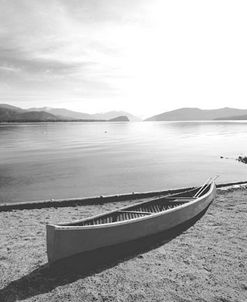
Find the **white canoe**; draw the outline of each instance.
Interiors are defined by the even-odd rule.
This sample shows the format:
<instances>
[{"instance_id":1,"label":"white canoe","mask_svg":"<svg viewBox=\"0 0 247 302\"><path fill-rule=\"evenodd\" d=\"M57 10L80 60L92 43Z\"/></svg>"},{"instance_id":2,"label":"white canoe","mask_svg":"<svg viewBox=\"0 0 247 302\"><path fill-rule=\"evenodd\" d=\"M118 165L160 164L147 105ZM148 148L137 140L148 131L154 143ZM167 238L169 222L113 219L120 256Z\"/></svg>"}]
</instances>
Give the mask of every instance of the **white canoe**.
<instances>
[{"instance_id":1,"label":"white canoe","mask_svg":"<svg viewBox=\"0 0 247 302\"><path fill-rule=\"evenodd\" d=\"M50 263L85 252L116 245L148 236L171 229L192 219L198 215L208 207L215 197L216 189L214 182L206 186L181 193L155 199L143 202L82 220L70 223L66 223L55 225L47 224L47 247L48 261ZM194 197L201 188L201 193Z\"/></svg>"}]
</instances>

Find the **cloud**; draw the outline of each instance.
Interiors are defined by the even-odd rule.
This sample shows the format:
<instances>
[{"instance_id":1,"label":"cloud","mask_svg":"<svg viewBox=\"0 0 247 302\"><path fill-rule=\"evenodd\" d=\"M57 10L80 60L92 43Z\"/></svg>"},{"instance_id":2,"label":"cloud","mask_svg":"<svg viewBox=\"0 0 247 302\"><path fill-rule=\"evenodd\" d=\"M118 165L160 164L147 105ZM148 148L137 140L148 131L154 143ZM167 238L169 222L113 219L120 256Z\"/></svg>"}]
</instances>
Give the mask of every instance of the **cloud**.
<instances>
[{"instance_id":1,"label":"cloud","mask_svg":"<svg viewBox=\"0 0 247 302\"><path fill-rule=\"evenodd\" d=\"M118 43L114 41L112 34L116 37L118 33L113 33L108 23L115 22L119 28L119 22L125 18L131 19L134 15L131 8L136 7L129 1L78 1L48 0L44 1L32 0L6 1L0 0L0 78L3 84L7 82L18 90L23 83L22 89L28 91L28 82L38 85L42 82L49 82L51 77L58 82L56 86L64 85L69 89L70 84L72 90L91 92L92 95L98 95L97 90L101 87L100 92L105 88L105 93L110 92L109 78L115 78L120 76L115 58L117 58L121 49ZM75 89L72 80L79 85L84 85L84 89ZM64 77L67 77L67 83L64 83ZM113 95L116 89L112 87Z\"/></svg>"},{"instance_id":2,"label":"cloud","mask_svg":"<svg viewBox=\"0 0 247 302\"><path fill-rule=\"evenodd\" d=\"M143 20L143 16L149 1L145 0L125 1L127 0L109 0L105 1L99 0L73 0L69 1L65 0L61 0L60 3L66 8L67 12L73 16L76 19L85 23L117 23L117 24L121 23L126 24L126 22L134 22Z\"/></svg>"},{"instance_id":3,"label":"cloud","mask_svg":"<svg viewBox=\"0 0 247 302\"><path fill-rule=\"evenodd\" d=\"M0 61L1 63L0 68L3 70L16 72L28 74L28 73L33 74L42 74L44 73L63 76L64 74L69 75L74 73L78 70L85 69L95 64L90 62L68 62L56 60L54 59L44 58L36 56L31 57L29 52L20 51L18 48L14 49L8 49L0 48Z\"/></svg>"}]
</instances>

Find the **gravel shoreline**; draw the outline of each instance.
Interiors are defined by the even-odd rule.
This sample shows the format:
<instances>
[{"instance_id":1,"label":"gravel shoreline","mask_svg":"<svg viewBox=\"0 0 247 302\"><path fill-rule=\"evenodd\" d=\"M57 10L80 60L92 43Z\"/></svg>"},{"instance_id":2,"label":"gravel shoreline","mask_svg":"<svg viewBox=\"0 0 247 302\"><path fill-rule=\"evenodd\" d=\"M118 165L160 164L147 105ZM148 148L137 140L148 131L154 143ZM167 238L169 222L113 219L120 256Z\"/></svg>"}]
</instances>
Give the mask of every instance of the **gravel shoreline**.
<instances>
[{"instance_id":1,"label":"gravel shoreline","mask_svg":"<svg viewBox=\"0 0 247 302\"><path fill-rule=\"evenodd\" d=\"M247 186L217 190L217 197L204 216L193 225L177 236L157 247L151 247L142 253L134 254L126 259L120 259L118 263L102 267L96 271L87 274L83 272L51 274L46 266L47 260L46 253L45 224L49 222L69 221L75 219L79 219L127 205L129 201L99 205L93 205L59 208L50 208L26 210L18 210L0 213L0 234L1 238L0 255L0 301L9 302L22 300L29 301L141 301L167 301L186 302L190 301L213 302L247 302L247 296L247 196Z\"/></svg>"}]
</instances>

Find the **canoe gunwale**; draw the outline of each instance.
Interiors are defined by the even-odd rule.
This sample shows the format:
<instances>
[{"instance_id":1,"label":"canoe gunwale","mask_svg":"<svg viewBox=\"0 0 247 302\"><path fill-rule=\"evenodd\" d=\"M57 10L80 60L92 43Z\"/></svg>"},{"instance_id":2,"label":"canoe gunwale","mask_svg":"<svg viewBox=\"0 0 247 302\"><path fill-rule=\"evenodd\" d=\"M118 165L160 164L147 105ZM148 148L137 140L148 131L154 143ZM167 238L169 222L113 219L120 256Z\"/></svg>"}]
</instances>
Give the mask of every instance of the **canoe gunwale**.
<instances>
[{"instance_id":1,"label":"canoe gunwale","mask_svg":"<svg viewBox=\"0 0 247 302\"><path fill-rule=\"evenodd\" d=\"M203 195L197 198L193 198L189 201L173 208L168 209L155 213L155 212L148 215L133 218L128 220L116 221L108 223L104 223L91 225L71 225L71 223L51 224L46 224L53 228L58 231L67 230L85 230L94 229L107 228L116 227L121 225L137 223L141 221L148 220L157 217L175 212L187 207L190 205L195 204L199 202L204 199L207 199L213 192L215 186L215 182L212 182L208 191ZM75 224L82 223L99 218L106 215L110 215L121 211L122 210L130 208L130 206L130 205L97 215L86 218L82 220L76 220L72 222ZM131 206L132 207L150 202L148 200L143 202L137 203ZM162 199L162 197L150 201L151 202L157 200ZM170 196L166 196L167 200ZM190 190L192 191L196 189L195 188ZM186 192L176 193L181 194ZM171 196L172 197L175 195Z\"/></svg>"},{"instance_id":2,"label":"canoe gunwale","mask_svg":"<svg viewBox=\"0 0 247 302\"><path fill-rule=\"evenodd\" d=\"M82 219L76 220L73 221L73 224L82 223L99 218L105 215L108 215L116 213L118 211L127 209L131 207L136 207L134 206L142 205L148 203L152 201L155 201L163 198L168 200L169 197L173 198L174 197L181 194L193 191L200 188L193 187L188 190L189 189L184 189L184 191L180 192L179 192L165 196L157 197L154 198L149 201L144 201L135 203L132 205L127 205L123 207L110 211L99 214ZM71 223L72 222L63 222L65 223L53 224L48 224L57 227L67 226L71 226ZM72 225L74 228L75 226ZM110 223L111 224L114 222Z\"/></svg>"}]
</instances>

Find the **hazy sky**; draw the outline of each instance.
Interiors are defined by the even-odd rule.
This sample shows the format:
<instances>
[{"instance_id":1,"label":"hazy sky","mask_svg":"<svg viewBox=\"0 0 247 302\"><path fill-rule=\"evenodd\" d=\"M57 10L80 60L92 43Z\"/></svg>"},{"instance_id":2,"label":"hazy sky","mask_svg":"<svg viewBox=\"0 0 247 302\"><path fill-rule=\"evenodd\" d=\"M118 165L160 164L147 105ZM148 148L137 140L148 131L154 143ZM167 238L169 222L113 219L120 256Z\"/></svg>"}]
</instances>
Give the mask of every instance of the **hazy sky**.
<instances>
[{"instance_id":1,"label":"hazy sky","mask_svg":"<svg viewBox=\"0 0 247 302\"><path fill-rule=\"evenodd\" d=\"M111 110L126 110L139 115L147 116L180 107L214 108L227 106L243 108L247 108L247 1L211 1L119 0L0 0L0 103L7 103L26 108L44 106L63 107L84 112L99 112Z\"/></svg>"}]
</instances>

